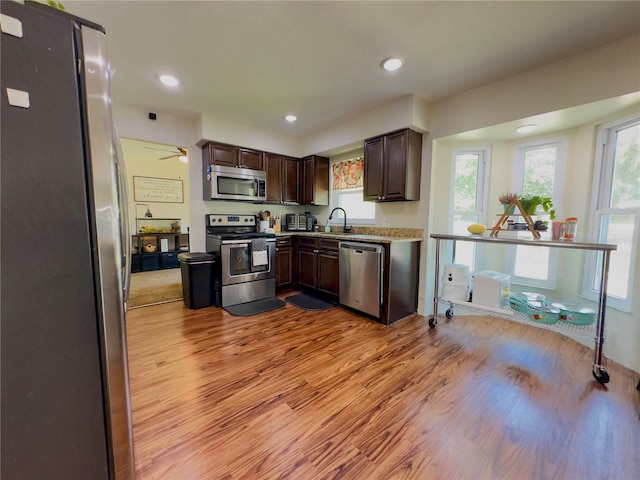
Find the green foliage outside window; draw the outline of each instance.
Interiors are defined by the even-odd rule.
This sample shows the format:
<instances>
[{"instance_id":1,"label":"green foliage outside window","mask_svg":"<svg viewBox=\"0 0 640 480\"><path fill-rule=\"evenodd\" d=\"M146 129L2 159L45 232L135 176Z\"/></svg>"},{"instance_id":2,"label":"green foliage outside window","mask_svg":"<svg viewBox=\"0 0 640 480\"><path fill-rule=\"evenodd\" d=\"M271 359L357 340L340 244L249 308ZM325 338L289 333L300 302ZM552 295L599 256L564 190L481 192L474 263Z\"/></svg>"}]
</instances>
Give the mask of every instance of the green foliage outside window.
<instances>
[{"instance_id":1,"label":"green foliage outside window","mask_svg":"<svg viewBox=\"0 0 640 480\"><path fill-rule=\"evenodd\" d=\"M640 123L617 132L614 169L610 206L614 208L640 207Z\"/></svg>"}]
</instances>

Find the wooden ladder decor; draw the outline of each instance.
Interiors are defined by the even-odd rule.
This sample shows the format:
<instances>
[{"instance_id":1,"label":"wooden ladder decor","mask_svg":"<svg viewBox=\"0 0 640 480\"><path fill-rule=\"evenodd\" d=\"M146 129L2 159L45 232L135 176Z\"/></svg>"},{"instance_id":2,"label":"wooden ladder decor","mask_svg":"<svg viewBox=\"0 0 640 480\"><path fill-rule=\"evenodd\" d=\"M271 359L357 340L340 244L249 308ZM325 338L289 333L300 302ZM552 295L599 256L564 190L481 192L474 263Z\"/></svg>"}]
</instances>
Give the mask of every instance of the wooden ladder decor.
<instances>
[{"instance_id":1,"label":"wooden ladder decor","mask_svg":"<svg viewBox=\"0 0 640 480\"><path fill-rule=\"evenodd\" d=\"M513 199L505 209L504 212L493 227L490 234L491 237L498 237L498 233L503 229L502 227L506 224L509 217L514 214L513 210L517 207L526 224L528 229L532 234L535 239L541 238L540 232L535 230L533 221L530 215L526 213L518 199Z\"/></svg>"}]
</instances>

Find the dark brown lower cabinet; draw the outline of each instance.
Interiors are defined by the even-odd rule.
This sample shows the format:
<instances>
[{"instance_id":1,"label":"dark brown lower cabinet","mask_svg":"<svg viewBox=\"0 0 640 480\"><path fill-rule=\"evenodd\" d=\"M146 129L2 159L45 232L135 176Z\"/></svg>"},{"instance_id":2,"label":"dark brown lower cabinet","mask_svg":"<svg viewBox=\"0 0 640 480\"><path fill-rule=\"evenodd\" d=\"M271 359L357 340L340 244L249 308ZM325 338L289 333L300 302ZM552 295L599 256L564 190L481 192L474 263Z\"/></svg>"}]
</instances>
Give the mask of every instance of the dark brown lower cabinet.
<instances>
[{"instance_id":1,"label":"dark brown lower cabinet","mask_svg":"<svg viewBox=\"0 0 640 480\"><path fill-rule=\"evenodd\" d=\"M339 296L339 264L338 241L318 238L298 237L298 286L310 289L335 297Z\"/></svg>"},{"instance_id":2,"label":"dark brown lower cabinet","mask_svg":"<svg viewBox=\"0 0 640 480\"><path fill-rule=\"evenodd\" d=\"M299 246L298 251L298 286L305 287L312 289L316 289L317 285L317 250L314 248L308 248L305 246Z\"/></svg>"},{"instance_id":3,"label":"dark brown lower cabinet","mask_svg":"<svg viewBox=\"0 0 640 480\"><path fill-rule=\"evenodd\" d=\"M336 246L336 251L327 251L319 250L317 254L317 290L327 294L338 296L339 294L339 255Z\"/></svg>"},{"instance_id":4,"label":"dark brown lower cabinet","mask_svg":"<svg viewBox=\"0 0 640 480\"><path fill-rule=\"evenodd\" d=\"M281 288L291 286L293 283L293 249L291 237L280 237L276 239L276 253L275 257L276 267L276 288Z\"/></svg>"},{"instance_id":5,"label":"dark brown lower cabinet","mask_svg":"<svg viewBox=\"0 0 640 480\"><path fill-rule=\"evenodd\" d=\"M282 246L278 246L276 274L277 285L282 286L294 285L298 288L310 291L334 301L339 300L340 284L339 263L339 241L327 238L306 236L294 234L290 237L278 237L276 242L289 242ZM418 301L418 284L421 241L411 241L395 241L384 244L384 263L382 283L383 296L381 306L381 317L374 320L387 325L416 313ZM291 247L291 253L285 250Z\"/></svg>"}]
</instances>

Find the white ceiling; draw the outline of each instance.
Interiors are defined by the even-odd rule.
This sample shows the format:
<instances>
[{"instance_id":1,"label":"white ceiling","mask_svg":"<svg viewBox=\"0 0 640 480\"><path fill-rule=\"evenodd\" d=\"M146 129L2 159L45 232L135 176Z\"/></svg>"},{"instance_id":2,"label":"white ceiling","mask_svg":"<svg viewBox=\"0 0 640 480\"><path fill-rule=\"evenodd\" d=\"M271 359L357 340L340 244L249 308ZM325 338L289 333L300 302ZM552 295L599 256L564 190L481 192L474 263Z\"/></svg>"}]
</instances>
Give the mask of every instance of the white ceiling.
<instances>
[{"instance_id":1,"label":"white ceiling","mask_svg":"<svg viewBox=\"0 0 640 480\"><path fill-rule=\"evenodd\" d=\"M276 133L299 136L326 128L336 122L411 93L431 102L605 44L640 31L640 1L595 1L471 1L358 2L304 1L277 2L163 1L64 1L67 11L103 25L107 30L109 56L113 67L112 94L115 102L181 115L208 114ZM403 56L406 65L396 73L383 72L379 64L386 56ZM179 88L169 89L156 80L160 73L174 73L181 81ZM282 117L293 112L300 120L290 125Z\"/></svg>"}]
</instances>

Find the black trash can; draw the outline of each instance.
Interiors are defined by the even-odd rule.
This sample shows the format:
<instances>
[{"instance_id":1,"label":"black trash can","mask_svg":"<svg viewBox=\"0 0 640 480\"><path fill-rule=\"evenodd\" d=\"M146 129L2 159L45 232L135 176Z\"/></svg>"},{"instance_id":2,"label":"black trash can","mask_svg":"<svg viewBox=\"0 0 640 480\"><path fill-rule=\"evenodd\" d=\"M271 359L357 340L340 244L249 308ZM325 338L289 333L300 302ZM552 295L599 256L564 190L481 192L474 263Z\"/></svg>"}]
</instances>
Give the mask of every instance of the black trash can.
<instances>
[{"instance_id":1,"label":"black trash can","mask_svg":"<svg viewBox=\"0 0 640 480\"><path fill-rule=\"evenodd\" d=\"M179 253L178 260L180 264L181 272L183 295L184 302L189 309L196 309L215 305L214 278L215 266L217 259L216 255L204 253Z\"/></svg>"}]
</instances>

